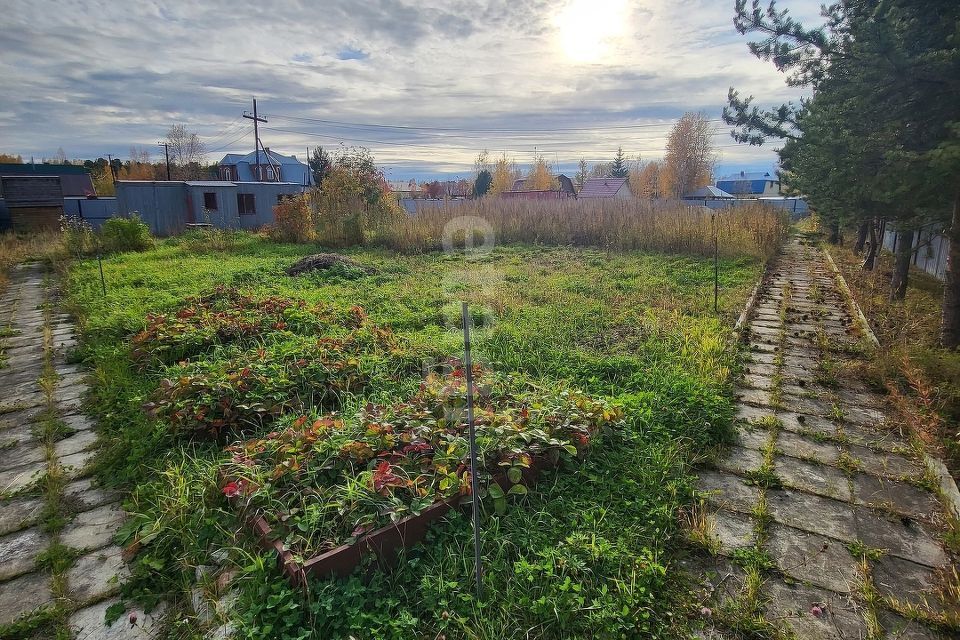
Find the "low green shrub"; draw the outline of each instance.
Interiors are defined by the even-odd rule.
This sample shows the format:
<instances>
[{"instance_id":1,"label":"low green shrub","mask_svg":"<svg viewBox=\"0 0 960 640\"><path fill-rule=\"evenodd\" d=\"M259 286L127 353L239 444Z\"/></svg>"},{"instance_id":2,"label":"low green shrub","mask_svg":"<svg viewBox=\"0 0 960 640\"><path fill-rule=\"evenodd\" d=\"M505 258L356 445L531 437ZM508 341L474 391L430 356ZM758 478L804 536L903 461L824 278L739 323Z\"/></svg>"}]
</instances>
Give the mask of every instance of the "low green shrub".
<instances>
[{"instance_id":1,"label":"low green shrub","mask_svg":"<svg viewBox=\"0 0 960 640\"><path fill-rule=\"evenodd\" d=\"M226 358L201 359L172 366L165 370L159 387L146 407L151 414L161 419L174 433L218 436L222 433L251 430L269 424L284 413L305 411L315 407L330 409L338 407L345 396L370 390L372 379L387 377L399 369L401 374L409 374L414 362L401 363L403 351L391 332L376 327L362 326L341 337L324 336L318 339L296 336L264 346L237 352Z\"/></svg>"},{"instance_id":2,"label":"low green shrub","mask_svg":"<svg viewBox=\"0 0 960 640\"><path fill-rule=\"evenodd\" d=\"M146 327L131 339L132 357L143 367L156 363L169 364L205 353L212 347L240 342L272 333L290 333L302 335L326 334L341 326L358 328L367 318L358 307L345 314L338 314L325 305L308 305L302 300L276 296L257 297L246 294L235 288L221 285L208 292L187 298L177 310L167 313L147 313Z\"/></svg>"},{"instance_id":3,"label":"low green shrub","mask_svg":"<svg viewBox=\"0 0 960 640\"><path fill-rule=\"evenodd\" d=\"M60 228L64 246L70 256L78 258L93 253L96 249L97 242L95 234L91 225L80 217L70 216L60 216Z\"/></svg>"},{"instance_id":4,"label":"low green shrub","mask_svg":"<svg viewBox=\"0 0 960 640\"><path fill-rule=\"evenodd\" d=\"M153 239L148 225L142 221L138 215L134 214L131 218L112 217L104 222L100 230L100 237L104 252L145 251L153 246Z\"/></svg>"}]
</instances>

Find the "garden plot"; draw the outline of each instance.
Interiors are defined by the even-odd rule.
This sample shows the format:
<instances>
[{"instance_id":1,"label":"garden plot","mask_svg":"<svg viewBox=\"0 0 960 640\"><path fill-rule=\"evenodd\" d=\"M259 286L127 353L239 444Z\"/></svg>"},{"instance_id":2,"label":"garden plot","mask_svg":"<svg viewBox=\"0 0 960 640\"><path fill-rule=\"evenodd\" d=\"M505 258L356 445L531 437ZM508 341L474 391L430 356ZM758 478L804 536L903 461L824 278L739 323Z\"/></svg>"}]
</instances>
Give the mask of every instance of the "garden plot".
<instances>
[{"instance_id":1,"label":"garden plot","mask_svg":"<svg viewBox=\"0 0 960 640\"><path fill-rule=\"evenodd\" d=\"M465 637L516 637L517 630L536 628L540 637L589 636L598 627L629 636L668 634L688 605L670 553L681 532L677 511L694 497L695 483L688 465L724 437L733 414L727 383L734 352L728 331L761 270L759 259L721 259L720 316L712 312L712 263L701 258L560 248L501 247L476 260L449 254L398 255L380 250L349 250L344 255L369 269L317 271L290 278L284 269L315 249L240 235L229 251L199 250L188 242L170 239L143 253L114 255L103 261L108 294L102 295L96 263L80 263L71 273L67 294L83 325L81 356L96 369L91 407L107 446L98 459L101 478L126 490L129 520L122 533L133 563L123 596L148 605L161 599L174 602L196 580L195 567L219 567L237 593L228 615L243 637ZM462 352L462 335L455 329L461 298L472 304L481 387L478 417L484 471L481 496L484 603L474 599L471 525L455 507L424 531L423 543L407 549L390 571L376 571L366 557L348 578L310 577L307 596L276 568L276 550L259 551L246 522L257 516L298 563L309 561L439 505L475 498L464 493L461 377L449 358ZM185 606L181 615L192 625L212 624ZM541 470L535 485L528 470Z\"/></svg>"}]
</instances>

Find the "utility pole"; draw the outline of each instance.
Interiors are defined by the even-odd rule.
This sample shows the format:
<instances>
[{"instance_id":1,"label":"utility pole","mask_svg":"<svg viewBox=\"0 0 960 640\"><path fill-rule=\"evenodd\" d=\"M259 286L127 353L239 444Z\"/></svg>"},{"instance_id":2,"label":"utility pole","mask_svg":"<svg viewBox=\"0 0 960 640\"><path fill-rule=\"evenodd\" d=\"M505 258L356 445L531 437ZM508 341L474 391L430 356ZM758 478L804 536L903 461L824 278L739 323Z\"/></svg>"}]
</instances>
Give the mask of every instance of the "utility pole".
<instances>
[{"instance_id":1,"label":"utility pole","mask_svg":"<svg viewBox=\"0 0 960 640\"><path fill-rule=\"evenodd\" d=\"M260 141L258 131L258 123L267 123L267 120L258 116L257 107L257 102L255 98L253 98L253 114L251 115L244 111L243 117L247 119L253 120L255 133L256 171L256 180L261 182L260 150Z\"/></svg>"},{"instance_id":2,"label":"utility pole","mask_svg":"<svg viewBox=\"0 0 960 640\"><path fill-rule=\"evenodd\" d=\"M157 142L158 146L163 146L165 150L166 170L166 175L167 181L171 181L171 174L170 165L169 152L168 148L170 143L164 142Z\"/></svg>"},{"instance_id":3,"label":"utility pole","mask_svg":"<svg viewBox=\"0 0 960 640\"><path fill-rule=\"evenodd\" d=\"M114 167L112 163L112 155L107 153L108 157L108 168L111 174L112 182L117 183L117 174Z\"/></svg>"}]
</instances>

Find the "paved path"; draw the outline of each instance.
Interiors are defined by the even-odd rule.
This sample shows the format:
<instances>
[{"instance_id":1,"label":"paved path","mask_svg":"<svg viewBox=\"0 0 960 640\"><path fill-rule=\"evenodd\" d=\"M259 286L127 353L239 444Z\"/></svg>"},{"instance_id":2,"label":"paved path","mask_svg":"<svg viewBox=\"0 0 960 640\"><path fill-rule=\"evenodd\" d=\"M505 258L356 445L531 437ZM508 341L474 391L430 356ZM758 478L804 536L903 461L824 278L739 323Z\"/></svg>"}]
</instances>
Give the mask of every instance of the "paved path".
<instances>
[{"instance_id":1,"label":"paved path","mask_svg":"<svg viewBox=\"0 0 960 640\"><path fill-rule=\"evenodd\" d=\"M40 266L28 265L14 269L9 286L0 301L0 403L0 629L38 610L47 610L48 625L39 630L40 637L52 637L52 631L68 628L75 639L135 639L151 637L152 618L138 611L136 625L131 625L127 616L108 628L103 625L106 608L116 602L117 580L125 571L120 549L112 544L112 536L124 517L115 495L96 487L83 471L93 459L96 437L93 423L80 412L80 401L87 388L81 368L65 362L65 351L76 344L69 319L57 313L55 297ZM74 560L56 568L43 558L52 554Z\"/></svg>"},{"instance_id":2,"label":"paved path","mask_svg":"<svg viewBox=\"0 0 960 640\"><path fill-rule=\"evenodd\" d=\"M704 638L738 637L729 630L757 628L775 638L791 631L799 638L953 638L934 630L934 625L909 620L960 614L960 580L943 541L946 507L932 490L934 477L927 471L921 453L901 434L890 407L855 374L858 360L865 357L857 324L822 250L793 241L789 244L760 295L749 326L750 357L739 387L737 441L713 469L700 472L700 483L708 498L703 511L691 518L692 538L713 552L691 560L691 569L702 578Z\"/></svg>"}]
</instances>

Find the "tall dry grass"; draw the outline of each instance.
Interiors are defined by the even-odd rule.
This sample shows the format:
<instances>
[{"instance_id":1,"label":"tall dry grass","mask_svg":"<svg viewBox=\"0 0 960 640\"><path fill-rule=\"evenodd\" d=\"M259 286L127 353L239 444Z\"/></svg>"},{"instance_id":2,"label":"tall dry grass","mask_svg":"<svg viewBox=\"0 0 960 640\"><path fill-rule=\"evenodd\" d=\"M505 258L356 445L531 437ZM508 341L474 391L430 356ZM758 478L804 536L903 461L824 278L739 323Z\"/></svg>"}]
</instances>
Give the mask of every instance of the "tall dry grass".
<instances>
[{"instance_id":1,"label":"tall dry grass","mask_svg":"<svg viewBox=\"0 0 960 640\"><path fill-rule=\"evenodd\" d=\"M549 245L591 246L614 250L647 250L672 253L713 255L715 224L720 253L725 256L748 255L766 259L774 254L789 232L789 220L786 213L760 204L712 212L702 207L690 207L679 204L653 206L649 201L620 201L612 200L526 201L486 198L443 208L424 210L383 226L373 241L398 251L418 252L442 249L445 226L458 218L472 217L481 218L492 232L497 243L537 243ZM480 241L483 234L473 225L475 241ZM463 231L457 241L462 245Z\"/></svg>"},{"instance_id":2,"label":"tall dry grass","mask_svg":"<svg viewBox=\"0 0 960 640\"><path fill-rule=\"evenodd\" d=\"M0 234L0 292L4 291L8 281L9 271L13 266L22 262L37 260L46 261L56 265L65 254L65 248L62 234L56 230L27 233L19 233L9 232Z\"/></svg>"}]
</instances>

